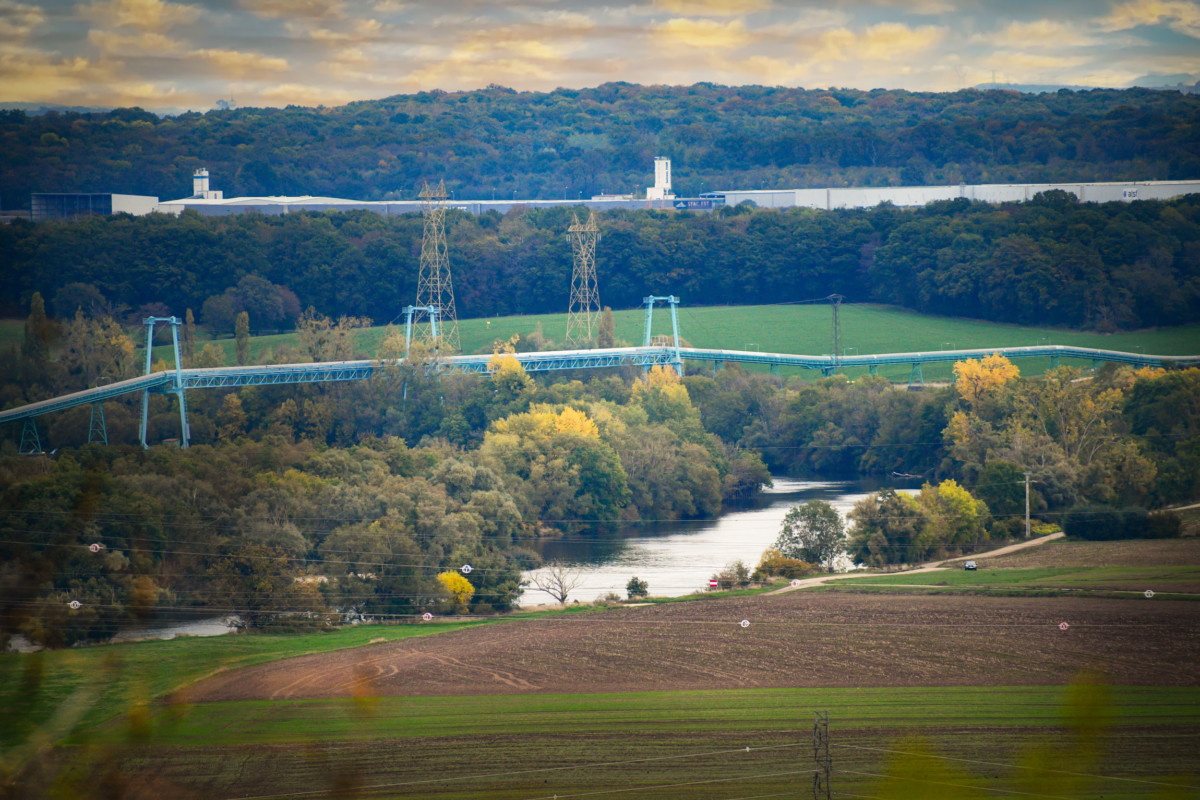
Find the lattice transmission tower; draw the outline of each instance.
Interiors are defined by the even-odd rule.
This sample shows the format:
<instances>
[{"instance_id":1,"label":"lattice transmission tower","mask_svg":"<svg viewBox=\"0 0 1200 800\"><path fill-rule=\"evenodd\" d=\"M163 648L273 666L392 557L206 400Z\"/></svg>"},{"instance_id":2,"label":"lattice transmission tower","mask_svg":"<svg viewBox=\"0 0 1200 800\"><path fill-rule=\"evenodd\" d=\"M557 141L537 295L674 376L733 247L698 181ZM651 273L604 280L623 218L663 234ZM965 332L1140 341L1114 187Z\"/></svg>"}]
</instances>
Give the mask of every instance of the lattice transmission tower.
<instances>
[{"instance_id":1,"label":"lattice transmission tower","mask_svg":"<svg viewBox=\"0 0 1200 800\"><path fill-rule=\"evenodd\" d=\"M446 200L448 196L443 180L434 188L426 183L420 194L424 226L413 328L414 334L419 340L429 342L442 352L456 353L461 348L445 232ZM438 309L436 326L430 323L429 307Z\"/></svg>"},{"instance_id":2,"label":"lattice transmission tower","mask_svg":"<svg viewBox=\"0 0 1200 800\"><path fill-rule=\"evenodd\" d=\"M571 348L585 347L594 343L600 308L595 267L595 254L599 233L594 212L590 212L586 224L580 224L577 216L573 216L573 223L568 230L573 252L573 269L571 285L571 293L566 332L566 347Z\"/></svg>"}]
</instances>

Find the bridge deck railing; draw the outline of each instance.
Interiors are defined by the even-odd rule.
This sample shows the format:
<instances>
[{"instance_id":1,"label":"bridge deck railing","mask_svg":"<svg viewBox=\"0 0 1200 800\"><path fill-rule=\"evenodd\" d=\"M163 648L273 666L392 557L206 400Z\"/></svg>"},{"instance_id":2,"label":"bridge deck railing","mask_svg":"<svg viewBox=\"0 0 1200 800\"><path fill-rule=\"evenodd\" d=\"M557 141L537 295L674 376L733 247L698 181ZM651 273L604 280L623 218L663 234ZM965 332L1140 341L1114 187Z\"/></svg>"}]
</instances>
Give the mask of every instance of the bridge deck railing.
<instances>
[{"instance_id":1,"label":"bridge deck railing","mask_svg":"<svg viewBox=\"0 0 1200 800\"><path fill-rule=\"evenodd\" d=\"M676 359L722 363L731 362L831 371L837 368L951 362L998 353L1011 359L1042 357L1086 359L1144 366L1200 366L1200 355L1171 356L1057 345L984 348L844 356L790 354L701 348L679 348L677 357L674 347L637 347L519 353L513 355L529 372L633 366L675 365ZM372 377L386 362L371 360L188 369L155 373L0 411L0 423L18 421L138 392L167 392L180 390L361 380ZM426 367L437 371L490 372L492 355L456 355L432 360Z\"/></svg>"}]
</instances>

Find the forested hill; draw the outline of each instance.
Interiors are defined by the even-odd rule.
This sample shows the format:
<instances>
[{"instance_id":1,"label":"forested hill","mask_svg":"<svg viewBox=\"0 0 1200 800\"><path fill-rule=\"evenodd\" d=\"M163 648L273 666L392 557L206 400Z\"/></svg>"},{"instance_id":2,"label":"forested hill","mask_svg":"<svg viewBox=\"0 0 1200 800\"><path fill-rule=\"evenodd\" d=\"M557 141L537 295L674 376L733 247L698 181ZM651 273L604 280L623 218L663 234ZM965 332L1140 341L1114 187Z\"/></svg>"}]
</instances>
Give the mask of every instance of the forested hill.
<instances>
[{"instance_id":1,"label":"forested hill","mask_svg":"<svg viewBox=\"0 0 1200 800\"><path fill-rule=\"evenodd\" d=\"M29 118L21 111L0 111L0 194L6 207L28 207L30 192L79 191L148 194L170 199L190 194L192 170L203 165L213 172L213 187L232 195L312 194L368 199L413 198L424 180L443 178L458 198L589 196L596 193L639 191L650 182L654 155L672 157L677 194L732 188L1200 178L1200 96L1141 89L1041 94L971 90L937 94L887 90L815 90L699 84L688 87L642 86L618 83L590 89L519 93L500 87L462 93L425 92L331 108L239 109L161 118L136 108L100 114L54 113Z\"/></svg>"},{"instance_id":2,"label":"forested hill","mask_svg":"<svg viewBox=\"0 0 1200 800\"><path fill-rule=\"evenodd\" d=\"M852 302L879 301L939 314L1107 330L1185 323L1200 319L1200 194L1167 201L1093 204L1055 190L1026 203L995 205L954 199L917 209L879 208L837 211L725 208L713 213L620 210L601 214L596 264L602 302L615 308L635 307L646 294L679 294L688 305L769 303L843 294ZM42 292L55 316L69 318L80 305L96 315L123 306L141 316L196 310L215 333L231 332L236 312L248 309L255 329L289 327L299 309L311 304L324 314L362 316L386 323L415 298L422 231L420 214L387 217L361 212L283 215L95 217L64 223L18 223L0 227L0 315L25 316L33 291ZM475 215L451 212L447 233L458 311L462 317L562 311L568 302L571 253L565 235L573 209L564 208Z\"/></svg>"}]
</instances>

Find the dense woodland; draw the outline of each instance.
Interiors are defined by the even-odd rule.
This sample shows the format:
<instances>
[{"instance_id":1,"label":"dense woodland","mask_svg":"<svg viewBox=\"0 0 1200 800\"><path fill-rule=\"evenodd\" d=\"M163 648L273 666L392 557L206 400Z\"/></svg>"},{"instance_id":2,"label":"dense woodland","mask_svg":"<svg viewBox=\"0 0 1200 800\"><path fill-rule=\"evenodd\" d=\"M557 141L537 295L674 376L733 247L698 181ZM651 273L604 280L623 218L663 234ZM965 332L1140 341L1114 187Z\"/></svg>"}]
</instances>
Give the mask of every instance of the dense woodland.
<instances>
[{"instance_id":1,"label":"dense woodland","mask_svg":"<svg viewBox=\"0 0 1200 800\"><path fill-rule=\"evenodd\" d=\"M443 179L458 198L569 197L640 190L648 184L653 156L671 157L678 194L735 188L1171 179L1200 178L1200 96L1141 89L1022 94L1005 90L916 93L899 90L806 89L702 84L678 87L610 83L591 89L520 93L500 87L468 92L425 92L328 108L244 108L162 118L136 108L95 114L0 112L0 190L6 207L28 207L30 193L68 191L135 193L171 198L189 195L193 169L207 166L226 195L322 195L366 199L415 198L423 181Z\"/></svg>"},{"instance_id":2,"label":"dense woodland","mask_svg":"<svg viewBox=\"0 0 1200 800\"><path fill-rule=\"evenodd\" d=\"M1147 535L1145 509L1200 498L1200 370L1104 368L1092 376L1067 367L1027 380L1002 356L956 364L954 386L908 393L878 378L789 380L732 369L678 376L668 369L533 380L509 354L512 341L498 347L490 375L432 374L420 353L364 382L191 393L193 448L85 445L90 420L86 407L52 416L47 433L65 449L52 458L19 456L10 430L0 457L0 511L8 533L0 544L0 628L55 645L108 635L123 621L191 610L237 611L249 626L311 626L350 613L377 616L503 610L514 602L521 569L537 563L528 545L545 536L604 536L619 525L642 520L709 518L757 493L774 471L831 478L917 476L928 484L915 499L885 491L858 504L851 554L864 564L908 563L1009 538L1023 530L1023 473L1032 473L1034 515L1052 521L1115 507L1121 535ZM133 342L111 319L77 315L63 324L52 349L54 321L39 313L38 295L21 350L4 356L9 385L92 376L116 378L136 371ZM354 321L331 322L304 315L299 338L313 359L344 355ZM136 398L107 404L108 431L115 443L135 440ZM151 402L150 439L158 442L179 432L174 401L158 395ZM783 554L767 554L758 572L792 575L814 567ZM1177 523L1157 526L1153 535L1178 535ZM473 566L466 587L454 571L464 563ZM86 604L86 613L68 613L69 598Z\"/></svg>"},{"instance_id":3,"label":"dense woodland","mask_svg":"<svg viewBox=\"0 0 1200 800\"><path fill-rule=\"evenodd\" d=\"M111 446L88 445L88 407L41 420L57 454L19 457L13 425L0 435L0 640L16 631L51 646L104 638L121 625L170 613L236 611L246 626L319 627L358 614L393 620L421 613L485 613L511 607L537 538L599 536L632 522L712 517L755 496L774 472L828 478L915 476L927 484L915 498L884 490L855 508L851 557L868 565L909 562L1010 538L1023 526L1025 472L1034 476L1034 515L1127 536L1179 532L1143 510L1200 498L1200 370L1058 369L1029 380L1001 357L958 363L954 386L907 393L877 378L800 381L731 369L678 376L662 369L531 378L508 353L538 345L536 335L497 345L490 375L436 374L419 346L406 363L386 362L371 381L190 393L193 447L136 449L137 398L105 404ZM654 155L672 156L680 194L727 186L1200 178L1199 97L1140 90L1029 95L970 91L941 95L696 86L672 88L616 84L585 91L429 93L331 109L234 110L161 119L135 109L98 115L0 113L0 186L5 198L56 190L185 194L193 167L208 166L228 194L312 193L374 198L414 195L420 180L445 178L458 196L586 194L638 188ZM605 305L632 307L647 293L682 295L688 304L781 302L837 294L943 314L1110 330L1197 321L1200 316L1200 197L1094 206L1059 191L1001 207L956 200L911 210L770 211L744 206L709 213L613 211L602 215L597 265ZM219 364L217 348L197 345L195 322L236 338L239 363L248 361L250 332L297 329L297 345L270 358L311 362L354 357L352 330L371 319L385 324L414 298L422 219L361 213L93 218L64 223L0 225L0 314L27 317L23 344L0 354L0 405L7 407L138 373L140 359L130 332L144 314L187 314L182 351L189 366ZM448 235L461 317L563 310L569 282L568 210L515 210L504 216L450 214ZM759 575L797 575L829 560L825 548L785 548L759 564ZM179 434L173 399L151 397L149 439L159 443ZM383 343L381 360L403 352L395 337Z\"/></svg>"},{"instance_id":4,"label":"dense woodland","mask_svg":"<svg viewBox=\"0 0 1200 800\"><path fill-rule=\"evenodd\" d=\"M879 208L843 211L724 209L714 213L617 211L601 214L597 270L602 301L615 308L634 307L647 294L677 294L691 305L805 300L838 292L852 302L879 301L928 312L993 320L1111 330L1184 323L1200 319L1200 195L1168 201L1086 204L1063 192L1048 192L1028 203L993 205L956 199L917 209ZM189 307L216 334L230 334L237 311L248 310L253 331L291 328L300 309L310 306L327 315L365 317L386 324L415 298L422 230L420 215L384 217L368 212L286 215L95 217L72 222L0 225L0 313L22 317L35 290L47 297L52 314L68 319L79 306L89 311L123 309L137 318L151 307L181 315ZM564 233L572 222L569 208L449 216L447 237L460 317L563 311L568 297L571 255Z\"/></svg>"}]
</instances>

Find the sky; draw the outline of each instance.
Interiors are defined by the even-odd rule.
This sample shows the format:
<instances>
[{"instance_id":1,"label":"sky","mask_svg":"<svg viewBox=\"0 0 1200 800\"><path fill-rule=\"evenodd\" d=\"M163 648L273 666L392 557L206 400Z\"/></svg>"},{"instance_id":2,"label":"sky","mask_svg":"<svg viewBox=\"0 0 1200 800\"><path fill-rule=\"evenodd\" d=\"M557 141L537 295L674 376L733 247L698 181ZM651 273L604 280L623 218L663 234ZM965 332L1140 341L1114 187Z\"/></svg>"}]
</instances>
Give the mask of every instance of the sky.
<instances>
[{"instance_id":1,"label":"sky","mask_svg":"<svg viewBox=\"0 0 1200 800\"><path fill-rule=\"evenodd\" d=\"M1200 76L1200 2L1175 0L645 0L636 4L600 0L214 0L205 3L162 0L0 0L0 102L206 110L223 100L238 106L334 105L426 90L470 90L494 84L531 91L589 87L612 81L652 84L714 83L948 91L991 82L1123 87L1150 75Z\"/></svg>"}]
</instances>

